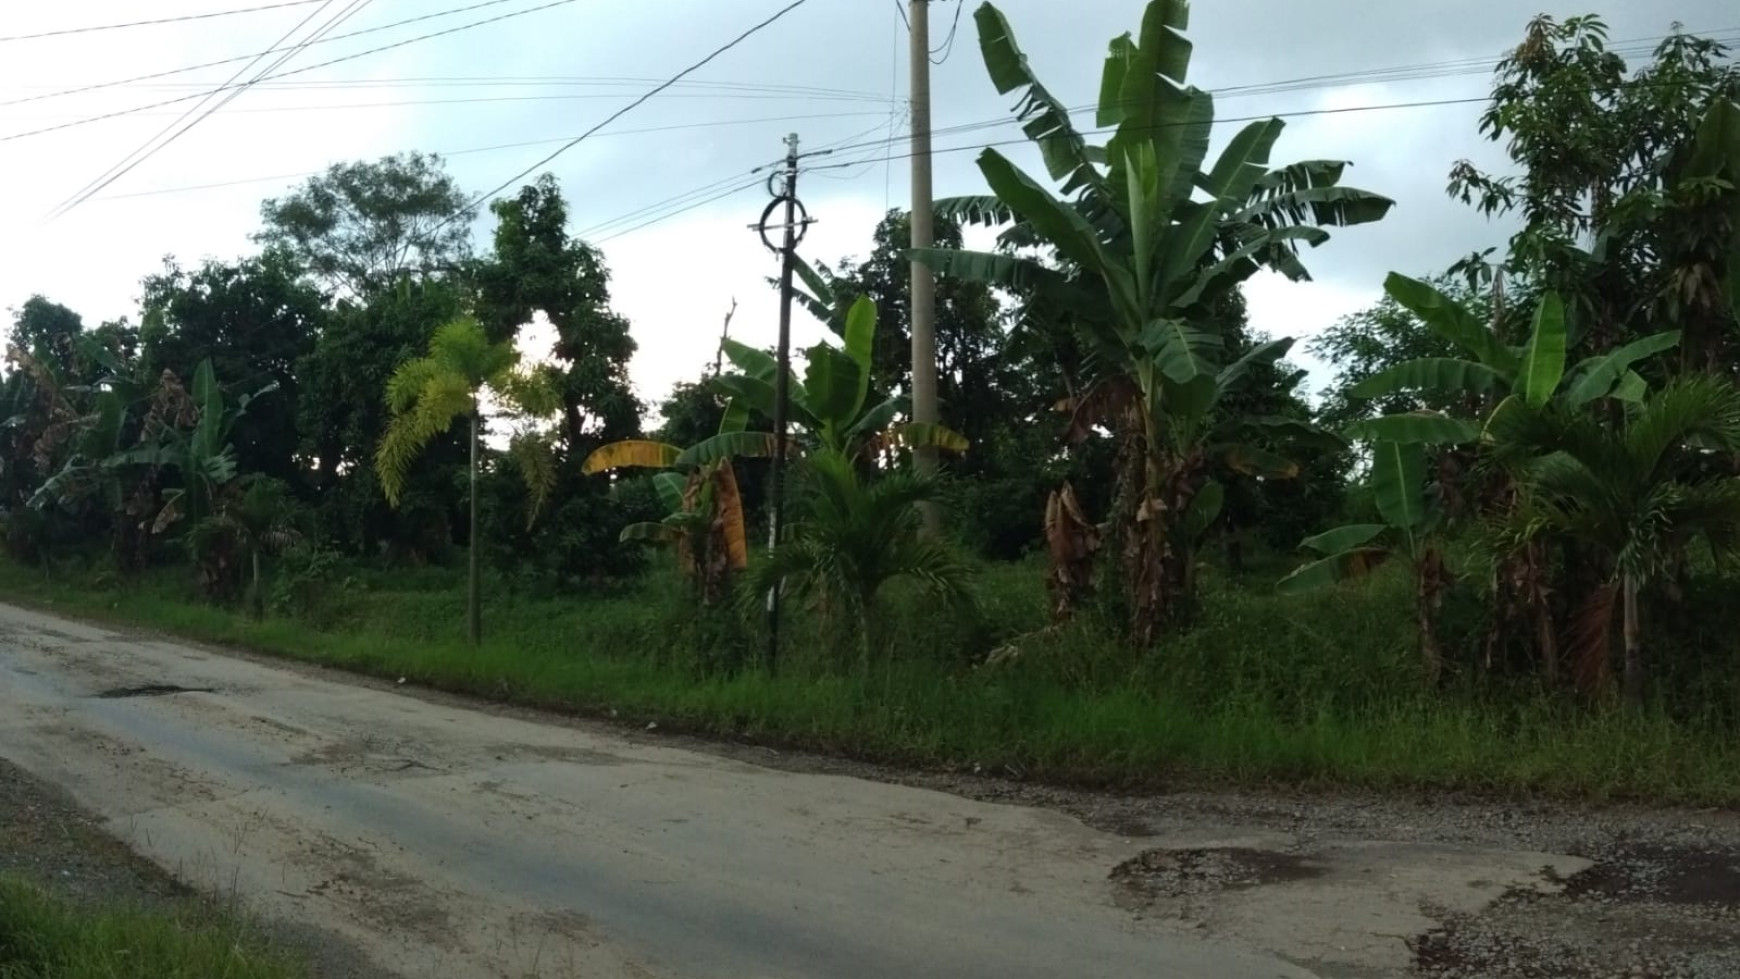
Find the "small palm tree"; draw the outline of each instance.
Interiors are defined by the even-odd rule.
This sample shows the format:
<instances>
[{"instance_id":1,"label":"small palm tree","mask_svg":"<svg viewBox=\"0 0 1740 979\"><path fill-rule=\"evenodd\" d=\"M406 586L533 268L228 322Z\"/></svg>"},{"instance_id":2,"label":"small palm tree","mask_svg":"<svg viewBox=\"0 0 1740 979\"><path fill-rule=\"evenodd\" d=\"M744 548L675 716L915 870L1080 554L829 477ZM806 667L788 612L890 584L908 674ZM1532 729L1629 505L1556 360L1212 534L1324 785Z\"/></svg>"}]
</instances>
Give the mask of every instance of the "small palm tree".
<instances>
[{"instance_id":1,"label":"small palm tree","mask_svg":"<svg viewBox=\"0 0 1740 979\"><path fill-rule=\"evenodd\" d=\"M877 603L882 587L896 578L913 578L939 599L955 605L971 605L972 570L946 546L921 535L921 505L939 500L939 484L934 478L911 472L882 473L872 480L865 479L853 457L825 449L808 456L790 536L776 547L767 560L752 570L747 594L759 597L782 585L798 596L811 595L827 618L841 617L857 627L860 657L866 663L878 647L882 621Z\"/></svg>"},{"instance_id":2,"label":"small palm tree","mask_svg":"<svg viewBox=\"0 0 1740 979\"><path fill-rule=\"evenodd\" d=\"M470 528L467 605L468 635L473 645L481 643L481 584L478 480L484 397L488 396L522 424L510 444L510 453L530 489L528 521L534 522L555 481L554 455L548 441L531 427L534 422L551 417L559 409L559 399L546 371L520 369L520 356L511 343L491 344L478 321L467 316L440 327L432 338L427 356L401 364L387 383L386 398L392 417L375 457L376 471L389 502L398 505L410 467L423 448L461 417L469 419L469 484Z\"/></svg>"},{"instance_id":3,"label":"small palm tree","mask_svg":"<svg viewBox=\"0 0 1740 979\"><path fill-rule=\"evenodd\" d=\"M1695 538L1704 537L1718 557L1740 550L1740 483L1706 465L1708 456L1740 452L1740 389L1722 378L1696 377L1673 382L1631 409L1620 427L1608 426L1588 412L1573 413L1553 404L1537 409L1513 400L1494 414L1487 427L1496 451L1513 463L1530 490L1527 510L1518 517L1531 533L1552 532L1584 545L1603 557L1611 582L1584 605L1583 620L1573 631L1592 645L1593 659L1604 664L1615 599L1620 602L1624 643L1623 683L1626 700L1635 703L1643 699L1646 667L1639 613L1639 593Z\"/></svg>"}]
</instances>

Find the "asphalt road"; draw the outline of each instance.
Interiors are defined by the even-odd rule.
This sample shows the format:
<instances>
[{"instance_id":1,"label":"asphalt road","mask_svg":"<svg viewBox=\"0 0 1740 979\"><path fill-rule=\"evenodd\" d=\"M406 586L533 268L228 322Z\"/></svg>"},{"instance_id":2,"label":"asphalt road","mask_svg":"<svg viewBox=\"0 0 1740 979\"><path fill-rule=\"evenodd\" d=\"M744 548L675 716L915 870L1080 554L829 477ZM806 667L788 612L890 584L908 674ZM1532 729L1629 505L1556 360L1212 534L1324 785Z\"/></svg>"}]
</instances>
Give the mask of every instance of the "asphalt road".
<instances>
[{"instance_id":1,"label":"asphalt road","mask_svg":"<svg viewBox=\"0 0 1740 979\"><path fill-rule=\"evenodd\" d=\"M259 913L322 929L404 976L767 979L952 977L1142 979L1300 979L1317 973L1121 907L1109 871L1154 842L1118 839L1056 812L973 802L945 794L842 777L777 771L596 727L549 724L458 706L0 606L0 755L67 790L135 850L194 885L237 896ZM169 684L192 692L136 689Z\"/></svg>"}]
</instances>

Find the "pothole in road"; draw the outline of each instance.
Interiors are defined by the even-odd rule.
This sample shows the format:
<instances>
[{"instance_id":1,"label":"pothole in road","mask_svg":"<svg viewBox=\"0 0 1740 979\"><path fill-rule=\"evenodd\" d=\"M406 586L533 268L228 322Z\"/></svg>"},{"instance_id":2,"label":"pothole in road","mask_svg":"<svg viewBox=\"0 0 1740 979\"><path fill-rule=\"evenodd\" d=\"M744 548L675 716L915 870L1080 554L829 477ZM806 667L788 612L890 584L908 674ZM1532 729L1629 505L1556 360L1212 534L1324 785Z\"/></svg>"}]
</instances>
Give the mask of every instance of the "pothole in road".
<instances>
[{"instance_id":1,"label":"pothole in road","mask_svg":"<svg viewBox=\"0 0 1740 979\"><path fill-rule=\"evenodd\" d=\"M1109 877L1134 892L1151 899L1194 896L1226 890L1313 879L1324 875L1325 869L1301 856L1247 848L1213 848L1207 849L1149 850L1115 867Z\"/></svg>"},{"instance_id":2,"label":"pothole in road","mask_svg":"<svg viewBox=\"0 0 1740 979\"><path fill-rule=\"evenodd\" d=\"M1566 894L1573 898L1591 898L1610 901L1653 901L1678 905L1733 905L1740 902L1740 851L1654 845L1628 845L1566 882Z\"/></svg>"},{"instance_id":3,"label":"pothole in road","mask_svg":"<svg viewBox=\"0 0 1740 979\"><path fill-rule=\"evenodd\" d=\"M114 688L100 692L96 696L102 699L120 699L146 697L157 697L185 693L216 693L215 688L203 687L186 687L173 684L150 684L141 686Z\"/></svg>"}]
</instances>

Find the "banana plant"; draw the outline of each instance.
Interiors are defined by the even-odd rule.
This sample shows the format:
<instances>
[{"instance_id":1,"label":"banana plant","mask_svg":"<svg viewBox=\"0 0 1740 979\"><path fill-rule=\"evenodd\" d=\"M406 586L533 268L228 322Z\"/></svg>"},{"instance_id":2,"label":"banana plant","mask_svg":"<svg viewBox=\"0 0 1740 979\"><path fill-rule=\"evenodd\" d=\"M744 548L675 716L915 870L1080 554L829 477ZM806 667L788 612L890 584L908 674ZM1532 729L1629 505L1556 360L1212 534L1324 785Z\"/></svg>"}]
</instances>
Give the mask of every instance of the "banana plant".
<instances>
[{"instance_id":1,"label":"banana plant","mask_svg":"<svg viewBox=\"0 0 1740 979\"><path fill-rule=\"evenodd\" d=\"M940 425L899 421L907 412L906 398L899 396L868 406L877 315L874 301L860 297L845 315L841 347L822 342L805 351L805 373L800 379L793 370L787 377L787 416L798 434L788 443L788 451L800 455L822 451L862 461L882 451L927 447L964 452L968 443L957 433ZM774 413L778 367L774 356L733 340L725 340L723 349L736 371L715 378L713 384L732 399L732 403L771 419ZM776 446L772 434L739 429L722 432L681 452L674 462L680 467L703 466L729 457L771 457Z\"/></svg>"},{"instance_id":2,"label":"banana plant","mask_svg":"<svg viewBox=\"0 0 1740 979\"><path fill-rule=\"evenodd\" d=\"M1443 657L1436 625L1448 576L1439 533L1446 516L1434 488L1426 483L1426 447L1418 442L1383 442L1375 444L1369 481L1382 522L1345 525L1303 540L1300 548L1317 556L1281 580L1277 587L1282 593L1297 593L1360 578L1396 556L1406 560L1415 578L1415 616L1422 666L1428 679L1435 683L1442 673Z\"/></svg>"},{"instance_id":3,"label":"banana plant","mask_svg":"<svg viewBox=\"0 0 1740 979\"><path fill-rule=\"evenodd\" d=\"M653 484L669 514L660 521L631 524L619 535L622 542L643 541L675 546L680 569L696 584L703 604L714 604L726 594L730 577L748 567L748 551L743 504L736 473L729 457L717 458L703 464L679 463L684 449L652 440L625 440L598 448L583 462L582 471L589 475L625 468L664 469L653 477ZM722 435L744 432L748 419L746 410L735 402L728 404L718 432Z\"/></svg>"},{"instance_id":4,"label":"banana plant","mask_svg":"<svg viewBox=\"0 0 1740 979\"><path fill-rule=\"evenodd\" d=\"M916 249L914 255L937 271L1055 297L1095 292L1077 326L1109 390L1102 394L1131 450L1125 502L1113 520L1130 599L1132 640L1149 645L1163 625L1180 621L1191 605L1193 554L1178 525L1202 485L1195 464L1209 450L1208 410L1221 386L1226 338L1213 324L1212 308L1249 277L1267 268L1297 280L1309 277L1300 259L1300 246L1316 247L1330 237L1323 227L1380 220L1394 203L1385 198L1339 185L1346 164L1323 160L1271 168L1270 154L1285 125L1278 118L1255 122L1232 137L1216 161L1206 162L1215 113L1211 94L1185 84L1193 47L1186 37L1189 6L1181 0L1154 0L1147 5L1140 33L1114 39L1103 73L1096 123L1115 132L1104 146L1092 145L1072 123L1067 108L1035 77L1004 16L988 3L974 14L987 70L999 93L1021 95L1017 115L1062 193L1055 195L992 148L978 162L993 196L943 202L941 209L960 220L1004 226L1006 244L1038 245L1055 255L1050 263L1007 249L997 252Z\"/></svg>"},{"instance_id":5,"label":"banana plant","mask_svg":"<svg viewBox=\"0 0 1740 979\"><path fill-rule=\"evenodd\" d=\"M1539 299L1528 340L1520 347L1503 344L1472 310L1426 283L1392 272L1384 285L1390 296L1464 353L1462 357L1420 359L1404 362L1367 378L1350 391L1355 397L1370 398L1410 391L1428 391L1443 395L1465 395L1483 405L1480 419L1460 419L1438 412L1408 412L1356 422L1348 433L1360 438L1430 444L1458 444L1478 441L1493 412L1523 404L1539 407L1556 398L1574 410L1606 398L1635 404L1644 397L1648 385L1633 367L1654 355L1674 348L1680 341L1679 331L1657 333L1569 366L1567 361L1568 339L1564 302L1551 291Z\"/></svg>"}]
</instances>

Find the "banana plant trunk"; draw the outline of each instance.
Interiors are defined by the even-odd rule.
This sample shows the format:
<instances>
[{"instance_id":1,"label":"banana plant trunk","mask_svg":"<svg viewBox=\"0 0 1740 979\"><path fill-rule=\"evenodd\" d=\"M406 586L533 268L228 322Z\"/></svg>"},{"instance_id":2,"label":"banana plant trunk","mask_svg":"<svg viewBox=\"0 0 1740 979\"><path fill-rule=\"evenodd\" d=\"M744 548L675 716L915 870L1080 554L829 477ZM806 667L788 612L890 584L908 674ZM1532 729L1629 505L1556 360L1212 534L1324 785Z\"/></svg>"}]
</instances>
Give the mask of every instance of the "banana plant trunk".
<instances>
[{"instance_id":1,"label":"banana plant trunk","mask_svg":"<svg viewBox=\"0 0 1740 979\"><path fill-rule=\"evenodd\" d=\"M1442 556L1436 548L1428 547L1417 565L1416 621L1423 669L1429 684L1436 686L1441 680L1443 669L1443 656L1436 629L1436 622L1442 603L1445 570Z\"/></svg>"},{"instance_id":2,"label":"banana plant trunk","mask_svg":"<svg viewBox=\"0 0 1740 979\"><path fill-rule=\"evenodd\" d=\"M467 613L469 642L474 646L481 645L482 634L481 613L481 581L478 476L480 440L480 411L474 406L470 420L469 505L469 537Z\"/></svg>"},{"instance_id":3,"label":"banana plant trunk","mask_svg":"<svg viewBox=\"0 0 1740 979\"><path fill-rule=\"evenodd\" d=\"M257 544L251 550L251 609L253 618L257 621L263 619L264 605L262 586L261 557L260 549Z\"/></svg>"},{"instance_id":4,"label":"banana plant trunk","mask_svg":"<svg viewBox=\"0 0 1740 979\"><path fill-rule=\"evenodd\" d=\"M1140 451L1134 461L1140 475L1133 511L1126 511L1124 517L1131 521L1124 544L1125 573L1130 589L1131 641L1140 649L1151 648L1166 628L1186 622L1194 586L1193 563L1189 543L1170 533L1192 498L1192 464L1166 451L1150 422L1138 443Z\"/></svg>"},{"instance_id":5,"label":"banana plant trunk","mask_svg":"<svg viewBox=\"0 0 1740 979\"><path fill-rule=\"evenodd\" d=\"M1646 679L1646 670L1642 645L1638 598L1640 584L1636 575L1627 573L1624 577L1622 586L1623 602L1624 673L1623 678L1624 697L1629 705L1640 706L1644 698Z\"/></svg>"}]
</instances>

